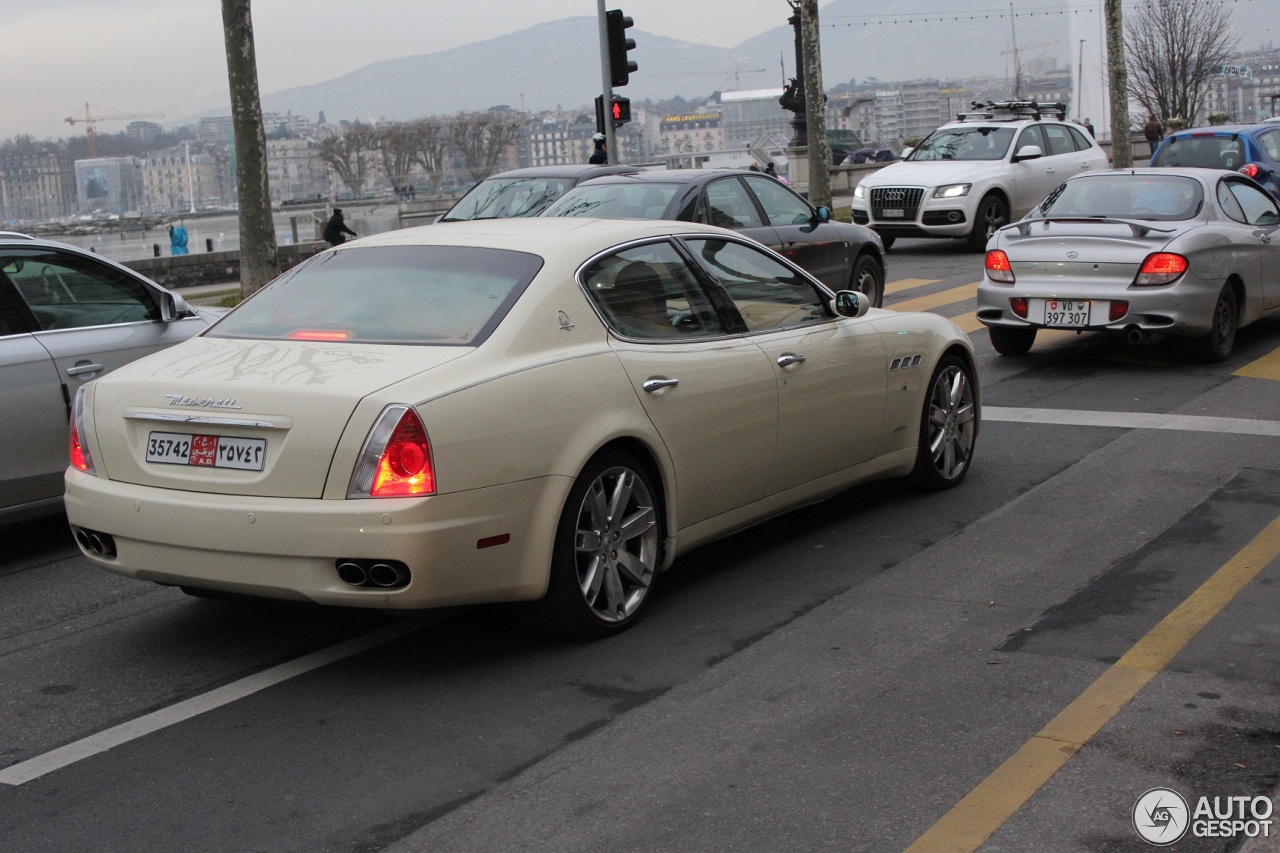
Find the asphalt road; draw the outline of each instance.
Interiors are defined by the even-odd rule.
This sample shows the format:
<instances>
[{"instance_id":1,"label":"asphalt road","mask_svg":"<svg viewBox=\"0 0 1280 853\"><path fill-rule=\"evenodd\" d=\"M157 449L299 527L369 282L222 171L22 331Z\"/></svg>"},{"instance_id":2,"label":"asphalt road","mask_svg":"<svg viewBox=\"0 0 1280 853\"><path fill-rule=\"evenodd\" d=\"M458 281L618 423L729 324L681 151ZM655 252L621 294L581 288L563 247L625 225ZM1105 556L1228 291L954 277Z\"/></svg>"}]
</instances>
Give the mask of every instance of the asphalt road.
<instances>
[{"instance_id":1,"label":"asphalt road","mask_svg":"<svg viewBox=\"0 0 1280 853\"><path fill-rule=\"evenodd\" d=\"M1235 355L1223 365L1201 365L1177 341L1138 349L1092 335L1047 334L1027 358L1000 358L976 331L986 415L973 471L960 489L923 496L898 483L875 484L777 519L683 557L660 582L643 621L625 635L595 644L557 641L526 632L500 607L446 610L411 618L205 600L96 571L79 558L60 518L0 533L0 851L685 851L1122 851L1150 849L1133 828L1135 801L1151 788L1172 788L1194 810L1200 798L1270 796L1280 771L1280 624L1280 319L1241 331ZM887 306L936 311L970 328L981 259L948 242L901 240L892 252ZM1236 851L1245 840L1186 836L1173 851Z\"/></svg>"}]
</instances>

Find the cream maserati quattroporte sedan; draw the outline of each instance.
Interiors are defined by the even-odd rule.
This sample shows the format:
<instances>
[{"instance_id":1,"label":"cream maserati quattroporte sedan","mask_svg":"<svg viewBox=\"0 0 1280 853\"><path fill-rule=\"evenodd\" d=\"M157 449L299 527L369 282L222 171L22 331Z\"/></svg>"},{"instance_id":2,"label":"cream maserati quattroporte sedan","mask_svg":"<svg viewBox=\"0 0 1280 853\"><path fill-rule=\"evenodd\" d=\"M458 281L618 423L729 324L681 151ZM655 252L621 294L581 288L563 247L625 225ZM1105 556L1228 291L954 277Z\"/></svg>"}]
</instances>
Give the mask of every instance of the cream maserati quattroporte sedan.
<instances>
[{"instance_id":1,"label":"cream maserati quattroporte sedan","mask_svg":"<svg viewBox=\"0 0 1280 853\"><path fill-rule=\"evenodd\" d=\"M73 406L65 507L76 539L91 562L115 572L200 593L227 593L388 610L511 600L529 621L560 632L590 636L620 631L636 619L658 574L695 546L868 480L904 476L934 490L957 485L969 470L979 427L979 391L971 345L962 331L938 315L872 310L859 292L832 292L782 257L730 231L690 223L561 218L492 220L408 229L364 238L322 253L278 279L196 338L117 370L81 389Z\"/></svg>"}]
</instances>

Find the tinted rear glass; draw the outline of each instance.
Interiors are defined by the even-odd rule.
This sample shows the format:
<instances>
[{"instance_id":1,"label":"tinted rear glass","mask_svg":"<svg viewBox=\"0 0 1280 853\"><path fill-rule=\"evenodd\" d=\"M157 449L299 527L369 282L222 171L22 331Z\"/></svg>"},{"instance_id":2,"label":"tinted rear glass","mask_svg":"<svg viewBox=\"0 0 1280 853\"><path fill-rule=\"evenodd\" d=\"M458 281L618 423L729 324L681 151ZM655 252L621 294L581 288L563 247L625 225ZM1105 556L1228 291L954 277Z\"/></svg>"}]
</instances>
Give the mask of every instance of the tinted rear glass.
<instances>
[{"instance_id":1,"label":"tinted rear glass","mask_svg":"<svg viewBox=\"0 0 1280 853\"><path fill-rule=\"evenodd\" d=\"M1179 221L1195 218L1203 203L1203 188L1199 182L1190 178L1173 175L1134 175L1122 174L1080 178L1065 183L1047 197L1040 207L1033 210L1032 216L1057 217L1098 217L1166 221Z\"/></svg>"},{"instance_id":2,"label":"tinted rear glass","mask_svg":"<svg viewBox=\"0 0 1280 853\"><path fill-rule=\"evenodd\" d=\"M550 216L645 219L661 219L670 203L683 185L672 183L636 182L598 185L583 184L570 191L549 207L545 215Z\"/></svg>"},{"instance_id":3,"label":"tinted rear glass","mask_svg":"<svg viewBox=\"0 0 1280 853\"><path fill-rule=\"evenodd\" d=\"M1151 162L1151 166L1168 167L1189 167L1227 169L1236 170L1245 164L1243 141L1230 136L1191 136L1171 139L1159 149Z\"/></svg>"},{"instance_id":4,"label":"tinted rear glass","mask_svg":"<svg viewBox=\"0 0 1280 853\"><path fill-rule=\"evenodd\" d=\"M226 316L206 334L211 337L365 343L475 345L487 337L543 265L540 256L498 249L438 246L353 247L317 257L282 277Z\"/></svg>"},{"instance_id":5,"label":"tinted rear glass","mask_svg":"<svg viewBox=\"0 0 1280 853\"><path fill-rule=\"evenodd\" d=\"M573 185L573 178L538 177L509 179L493 178L483 181L470 191L443 217L443 221L535 216Z\"/></svg>"}]
</instances>

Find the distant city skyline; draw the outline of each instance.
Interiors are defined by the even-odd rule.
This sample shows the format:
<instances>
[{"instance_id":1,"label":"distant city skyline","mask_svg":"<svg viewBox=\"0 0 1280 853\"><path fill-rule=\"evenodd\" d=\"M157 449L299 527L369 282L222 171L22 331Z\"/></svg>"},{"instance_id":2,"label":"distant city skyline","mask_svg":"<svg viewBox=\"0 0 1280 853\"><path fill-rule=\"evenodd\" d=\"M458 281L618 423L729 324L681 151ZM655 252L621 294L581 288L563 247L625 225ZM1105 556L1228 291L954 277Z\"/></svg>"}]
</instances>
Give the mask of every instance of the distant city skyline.
<instances>
[{"instance_id":1,"label":"distant city skyline","mask_svg":"<svg viewBox=\"0 0 1280 853\"><path fill-rule=\"evenodd\" d=\"M71 136L84 131L83 124L67 125L66 116L83 116L86 101L102 114L165 115L152 121L172 123L226 99L226 66L219 0L42 0L18 4L5 12L5 50L0 52L0 75L6 82L6 96L0 111L0 139L26 133L39 138ZM591 0L476 0L466 3L437 0L374 0L362 4L332 0L310 0L305 4L259 1L252 5L260 87L263 94L325 80L381 60L430 53L518 31L536 24L569 17L596 16L597 4ZM784 23L790 13L785 0L609 0L609 8L622 8L646 32L716 46L728 47ZM104 122L98 126L103 134L123 130L127 122Z\"/></svg>"}]
</instances>

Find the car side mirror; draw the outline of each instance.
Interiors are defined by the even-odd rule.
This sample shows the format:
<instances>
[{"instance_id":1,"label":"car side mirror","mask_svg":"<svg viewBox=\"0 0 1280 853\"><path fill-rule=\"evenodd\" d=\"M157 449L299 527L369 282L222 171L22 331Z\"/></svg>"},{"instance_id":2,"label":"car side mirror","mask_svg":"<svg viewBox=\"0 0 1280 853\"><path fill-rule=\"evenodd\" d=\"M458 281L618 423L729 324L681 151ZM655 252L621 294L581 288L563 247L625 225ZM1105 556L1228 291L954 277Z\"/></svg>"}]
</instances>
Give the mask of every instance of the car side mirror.
<instances>
[{"instance_id":1,"label":"car side mirror","mask_svg":"<svg viewBox=\"0 0 1280 853\"><path fill-rule=\"evenodd\" d=\"M1014 158L1014 162L1021 162L1027 160L1037 159L1043 157L1043 150L1037 145L1028 144L1019 149Z\"/></svg>"},{"instance_id":2,"label":"car side mirror","mask_svg":"<svg viewBox=\"0 0 1280 853\"><path fill-rule=\"evenodd\" d=\"M871 301L863 294L857 291L847 290L841 290L836 293L831 303L831 308L838 316L856 318L866 315L871 306Z\"/></svg>"},{"instance_id":3,"label":"car side mirror","mask_svg":"<svg viewBox=\"0 0 1280 853\"><path fill-rule=\"evenodd\" d=\"M831 210L825 206L820 206L816 208L816 220L819 222L827 222L831 220L832 216Z\"/></svg>"},{"instance_id":4,"label":"car side mirror","mask_svg":"<svg viewBox=\"0 0 1280 853\"><path fill-rule=\"evenodd\" d=\"M188 305L182 297L166 290L161 292L160 298L161 306L161 319L165 322L170 322L187 316L192 313Z\"/></svg>"}]
</instances>

